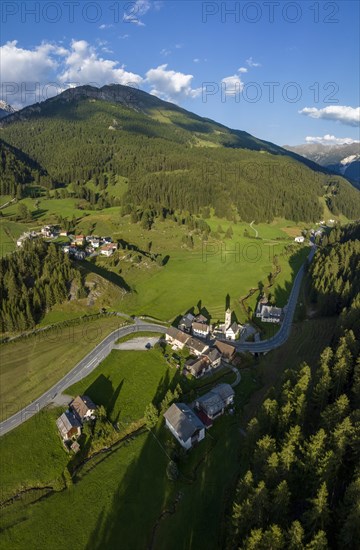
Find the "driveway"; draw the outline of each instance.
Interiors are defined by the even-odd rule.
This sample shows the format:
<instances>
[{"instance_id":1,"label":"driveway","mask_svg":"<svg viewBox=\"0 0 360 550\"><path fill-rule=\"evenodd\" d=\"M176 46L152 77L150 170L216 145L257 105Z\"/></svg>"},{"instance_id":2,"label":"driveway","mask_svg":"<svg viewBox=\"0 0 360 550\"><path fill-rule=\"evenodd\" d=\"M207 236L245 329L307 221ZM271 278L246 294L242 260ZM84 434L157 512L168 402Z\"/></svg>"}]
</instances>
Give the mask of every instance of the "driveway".
<instances>
[{"instance_id":1,"label":"driveway","mask_svg":"<svg viewBox=\"0 0 360 550\"><path fill-rule=\"evenodd\" d=\"M159 337L138 337L125 342L117 344L114 344L113 349L118 350L131 350L144 351L148 351L148 347L147 349L146 346L149 342L152 348L160 339Z\"/></svg>"}]
</instances>

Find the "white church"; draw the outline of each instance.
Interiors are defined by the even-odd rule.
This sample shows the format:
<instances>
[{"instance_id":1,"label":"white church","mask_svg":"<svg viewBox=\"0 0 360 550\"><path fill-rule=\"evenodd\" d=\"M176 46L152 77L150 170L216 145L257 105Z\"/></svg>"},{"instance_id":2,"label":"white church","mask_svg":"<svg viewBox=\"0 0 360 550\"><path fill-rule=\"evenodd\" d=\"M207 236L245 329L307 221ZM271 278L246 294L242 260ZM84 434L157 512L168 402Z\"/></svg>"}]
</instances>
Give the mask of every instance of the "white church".
<instances>
[{"instance_id":1,"label":"white church","mask_svg":"<svg viewBox=\"0 0 360 550\"><path fill-rule=\"evenodd\" d=\"M229 307L225 313L225 323L218 325L218 327L213 331L224 335L227 340L235 340L239 337L242 330L243 330L243 326L235 322L232 322L232 312Z\"/></svg>"}]
</instances>

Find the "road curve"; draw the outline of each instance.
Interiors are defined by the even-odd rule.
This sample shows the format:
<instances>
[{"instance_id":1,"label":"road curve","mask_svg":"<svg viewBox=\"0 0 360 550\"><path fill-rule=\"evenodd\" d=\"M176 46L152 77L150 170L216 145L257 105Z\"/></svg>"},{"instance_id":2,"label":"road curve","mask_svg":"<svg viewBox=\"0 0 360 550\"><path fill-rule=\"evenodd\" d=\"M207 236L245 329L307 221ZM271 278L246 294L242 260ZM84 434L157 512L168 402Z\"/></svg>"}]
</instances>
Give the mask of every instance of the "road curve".
<instances>
[{"instance_id":1,"label":"road curve","mask_svg":"<svg viewBox=\"0 0 360 550\"><path fill-rule=\"evenodd\" d=\"M158 324L143 321L139 319L135 319L135 323L118 329L110 334L88 354L68 373L58 382L41 396L30 404L7 419L0 423L0 436L1 436L12 430L33 416L46 406L53 402L55 395L62 392L71 385L81 380L94 370L104 358L108 356L112 349L114 344L118 339L134 332L142 331L163 333L167 328Z\"/></svg>"},{"instance_id":2,"label":"road curve","mask_svg":"<svg viewBox=\"0 0 360 550\"><path fill-rule=\"evenodd\" d=\"M298 298L302 281L305 271L305 266L302 265L297 274L294 280L293 286L291 291L283 321L279 330L276 335L269 339L257 342L231 343L236 347L237 351L248 351L252 353L261 353L270 351L282 345L289 337ZM310 263L314 256L317 247L311 242L312 247L309 255L308 256L308 262Z\"/></svg>"}]
</instances>

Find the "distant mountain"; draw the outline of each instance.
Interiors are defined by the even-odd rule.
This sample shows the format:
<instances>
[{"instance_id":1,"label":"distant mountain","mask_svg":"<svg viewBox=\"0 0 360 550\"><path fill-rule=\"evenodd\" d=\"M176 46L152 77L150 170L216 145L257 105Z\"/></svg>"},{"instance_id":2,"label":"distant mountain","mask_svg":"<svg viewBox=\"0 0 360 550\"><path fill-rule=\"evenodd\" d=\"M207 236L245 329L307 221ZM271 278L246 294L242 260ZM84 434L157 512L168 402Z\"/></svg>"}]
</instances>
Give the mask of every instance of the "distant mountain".
<instances>
[{"instance_id":1,"label":"distant mountain","mask_svg":"<svg viewBox=\"0 0 360 550\"><path fill-rule=\"evenodd\" d=\"M319 164L332 172L343 176L360 189L360 143L352 143L354 144L334 145L310 144L291 146L284 145L284 148L290 151L298 154Z\"/></svg>"},{"instance_id":2,"label":"distant mountain","mask_svg":"<svg viewBox=\"0 0 360 550\"><path fill-rule=\"evenodd\" d=\"M4 101L0 100L0 119L2 119L16 112L16 109L15 109L10 105Z\"/></svg>"},{"instance_id":3,"label":"distant mountain","mask_svg":"<svg viewBox=\"0 0 360 550\"><path fill-rule=\"evenodd\" d=\"M120 176L129 183L121 202L125 212L137 210L159 213L178 211L200 214L204 208L212 207L218 216L233 219L270 221L276 216L293 220L315 221L322 219L324 199L333 214L342 213L352 220L360 216L360 195L341 177L329 177L327 170L314 162L269 142L259 139L244 131L231 129L214 121L197 115L140 90L120 85L111 85L100 88L85 86L67 90L55 97L25 108L2 119L0 123L2 139L25 153L42 167L47 176L46 186L69 188L77 197L88 200L89 190L85 188L90 179L97 189L106 190L107 183Z\"/></svg>"}]
</instances>

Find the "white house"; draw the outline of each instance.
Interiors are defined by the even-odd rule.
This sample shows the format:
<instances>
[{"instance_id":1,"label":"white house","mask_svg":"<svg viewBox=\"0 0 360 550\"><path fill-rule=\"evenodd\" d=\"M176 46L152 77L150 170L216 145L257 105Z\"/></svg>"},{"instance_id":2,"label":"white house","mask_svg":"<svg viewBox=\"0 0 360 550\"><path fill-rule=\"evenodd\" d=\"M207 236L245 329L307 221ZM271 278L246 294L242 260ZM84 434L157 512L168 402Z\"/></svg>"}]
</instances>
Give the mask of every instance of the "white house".
<instances>
[{"instance_id":1,"label":"white house","mask_svg":"<svg viewBox=\"0 0 360 550\"><path fill-rule=\"evenodd\" d=\"M206 338L208 336L210 332L210 328L208 324L200 322L193 322L192 325L192 334L197 337Z\"/></svg>"},{"instance_id":2,"label":"white house","mask_svg":"<svg viewBox=\"0 0 360 550\"><path fill-rule=\"evenodd\" d=\"M209 348L209 345L202 340L200 340L194 337L190 337L186 342L186 345L190 351L190 352L196 356L200 356L204 354Z\"/></svg>"},{"instance_id":3,"label":"white house","mask_svg":"<svg viewBox=\"0 0 360 550\"><path fill-rule=\"evenodd\" d=\"M235 340L239 337L241 329L241 327L238 323L234 322L229 327L225 329L225 335L226 339L231 340Z\"/></svg>"},{"instance_id":4,"label":"white house","mask_svg":"<svg viewBox=\"0 0 360 550\"><path fill-rule=\"evenodd\" d=\"M81 435L81 423L77 417L73 412L67 411L58 418L56 422L58 429L63 440L66 441L71 439L75 439Z\"/></svg>"},{"instance_id":5,"label":"white house","mask_svg":"<svg viewBox=\"0 0 360 550\"><path fill-rule=\"evenodd\" d=\"M170 326L167 330L165 334L165 338L167 342L171 344L174 348L183 349L190 337L189 335L174 327Z\"/></svg>"},{"instance_id":6,"label":"white house","mask_svg":"<svg viewBox=\"0 0 360 550\"><path fill-rule=\"evenodd\" d=\"M216 348L212 347L205 351L204 356L206 356L212 368L214 369L220 366L221 362L222 355L221 354Z\"/></svg>"},{"instance_id":7,"label":"white house","mask_svg":"<svg viewBox=\"0 0 360 550\"><path fill-rule=\"evenodd\" d=\"M261 322L266 322L279 323L281 319L282 313L282 309L277 307L266 304L260 301L258 304L256 311L256 317L261 318Z\"/></svg>"},{"instance_id":8,"label":"white house","mask_svg":"<svg viewBox=\"0 0 360 550\"><path fill-rule=\"evenodd\" d=\"M85 395L81 395L83 396L78 396L71 402L70 407L82 423L86 419L94 418L93 417L97 407L89 397Z\"/></svg>"},{"instance_id":9,"label":"white house","mask_svg":"<svg viewBox=\"0 0 360 550\"><path fill-rule=\"evenodd\" d=\"M305 237L303 236L298 236L294 238L295 242L299 243L303 243L305 241Z\"/></svg>"},{"instance_id":10,"label":"white house","mask_svg":"<svg viewBox=\"0 0 360 550\"><path fill-rule=\"evenodd\" d=\"M100 252L103 255L109 257L114 253L117 248L118 247L114 244L110 243L109 244L105 244L105 245L101 247Z\"/></svg>"},{"instance_id":11,"label":"white house","mask_svg":"<svg viewBox=\"0 0 360 550\"><path fill-rule=\"evenodd\" d=\"M188 450L195 444L204 439L205 435L205 426L197 416L190 408L189 406L183 403L174 403L164 414L166 425L182 447Z\"/></svg>"}]
</instances>

